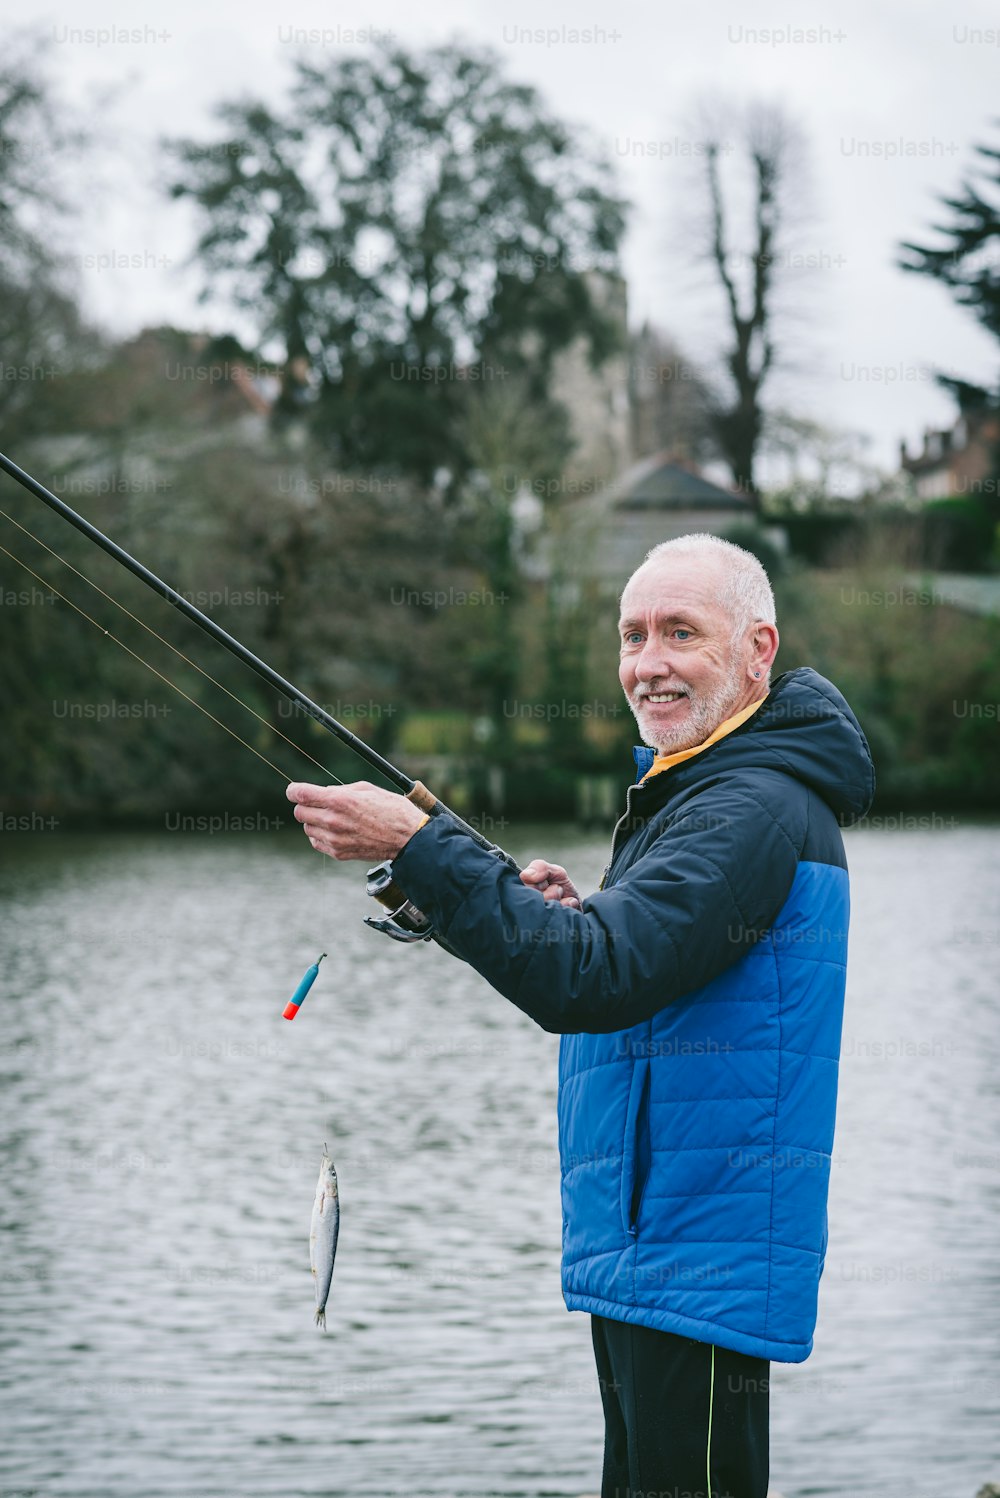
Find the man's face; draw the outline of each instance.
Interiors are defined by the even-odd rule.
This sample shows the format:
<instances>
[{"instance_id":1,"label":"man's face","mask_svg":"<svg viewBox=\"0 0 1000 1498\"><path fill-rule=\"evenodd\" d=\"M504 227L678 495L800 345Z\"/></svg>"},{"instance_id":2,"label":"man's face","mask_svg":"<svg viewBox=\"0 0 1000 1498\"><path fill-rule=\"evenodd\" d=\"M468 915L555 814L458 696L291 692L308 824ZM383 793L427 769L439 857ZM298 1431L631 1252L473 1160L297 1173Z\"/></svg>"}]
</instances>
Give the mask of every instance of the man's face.
<instances>
[{"instance_id":1,"label":"man's face","mask_svg":"<svg viewBox=\"0 0 1000 1498\"><path fill-rule=\"evenodd\" d=\"M746 641L734 645L732 617L717 603L721 573L717 565L690 557L661 560L640 569L629 582L621 602L619 677L644 743L665 754L700 744L720 723L758 696L747 672L751 651Z\"/></svg>"}]
</instances>

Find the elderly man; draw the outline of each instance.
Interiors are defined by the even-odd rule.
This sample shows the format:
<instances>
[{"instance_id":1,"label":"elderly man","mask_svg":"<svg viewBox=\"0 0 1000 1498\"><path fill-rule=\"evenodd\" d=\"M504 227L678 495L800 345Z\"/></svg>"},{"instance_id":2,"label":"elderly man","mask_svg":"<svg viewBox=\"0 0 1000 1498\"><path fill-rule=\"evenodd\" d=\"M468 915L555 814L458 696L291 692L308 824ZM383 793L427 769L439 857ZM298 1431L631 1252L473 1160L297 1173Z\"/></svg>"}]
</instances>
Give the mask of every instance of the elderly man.
<instances>
[{"instance_id":1,"label":"elderly man","mask_svg":"<svg viewBox=\"0 0 1000 1498\"><path fill-rule=\"evenodd\" d=\"M834 1125L847 950L848 878L840 828L867 811L875 787L869 747L850 707L832 684L807 667L770 679L778 642L773 595L764 569L753 555L713 536L693 535L657 546L629 580L620 603L620 680L644 741L600 890L582 899L564 867L537 859L518 876L442 817L427 819L403 797L363 784L340 789L295 785L288 793L314 847L337 858L394 859L395 880L462 958L543 1028L560 1034L559 1122L563 1213L563 1288L567 1308L589 1312L605 1417L604 1498L635 1498L650 1492L765 1498L768 1480L768 1377L770 1361L801 1362L812 1350L819 1282L827 1244L826 1202Z\"/></svg>"}]
</instances>

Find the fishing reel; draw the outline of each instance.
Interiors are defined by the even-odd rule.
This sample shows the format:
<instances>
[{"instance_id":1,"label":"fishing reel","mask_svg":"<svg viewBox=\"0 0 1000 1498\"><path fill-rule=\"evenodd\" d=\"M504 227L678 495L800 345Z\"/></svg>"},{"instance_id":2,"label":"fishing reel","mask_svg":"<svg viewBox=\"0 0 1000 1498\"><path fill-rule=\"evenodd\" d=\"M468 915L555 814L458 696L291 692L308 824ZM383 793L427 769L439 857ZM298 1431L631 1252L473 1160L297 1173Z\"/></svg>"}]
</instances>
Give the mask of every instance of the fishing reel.
<instances>
[{"instance_id":1,"label":"fishing reel","mask_svg":"<svg viewBox=\"0 0 1000 1498\"><path fill-rule=\"evenodd\" d=\"M399 942L408 943L431 940L434 936L433 926L429 920L394 882L391 861L385 861L368 870L366 893L378 901L390 914L382 918L364 917L365 924Z\"/></svg>"},{"instance_id":2,"label":"fishing reel","mask_svg":"<svg viewBox=\"0 0 1000 1498\"><path fill-rule=\"evenodd\" d=\"M375 899L390 913L382 918L365 917L365 924L394 940L408 944L432 939L434 935L432 923L394 882L391 861L387 860L369 869L367 875L366 893ZM411 783L405 797L426 813L428 817L439 814L441 809L435 796L418 780Z\"/></svg>"},{"instance_id":3,"label":"fishing reel","mask_svg":"<svg viewBox=\"0 0 1000 1498\"><path fill-rule=\"evenodd\" d=\"M404 944L433 940L452 955L457 955L424 914L395 882L391 861L385 861L368 869L366 892L388 911L388 915L381 918L365 917L365 925ZM481 847L494 854L516 872L521 872L513 858L440 802L420 781L414 781L406 797L432 817L445 814Z\"/></svg>"}]
</instances>

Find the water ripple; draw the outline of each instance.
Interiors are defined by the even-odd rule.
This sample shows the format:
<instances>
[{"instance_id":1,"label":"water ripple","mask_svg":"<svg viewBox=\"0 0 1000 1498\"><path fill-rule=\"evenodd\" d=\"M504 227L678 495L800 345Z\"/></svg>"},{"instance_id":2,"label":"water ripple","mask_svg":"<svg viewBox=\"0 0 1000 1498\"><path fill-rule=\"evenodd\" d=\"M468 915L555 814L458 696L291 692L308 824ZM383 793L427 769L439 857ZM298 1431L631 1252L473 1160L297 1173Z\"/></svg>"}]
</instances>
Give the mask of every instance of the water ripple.
<instances>
[{"instance_id":1,"label":"water ripple","mask_svg":"<svg viewBox=\"0 0 1000 1498\"><path fill-rule=\"evenodd\" d=\"M574 1496L597 1488L603 1425L586 1317L566 1315L559 1289L560 1220L555 1128L556 1043L439 949L401 950L365 931L359 871L311 856L296 837L9 836L0 892L4 941L2 1077L7 1168L0 1197L6 1448L2 1468L7 1489L66 1498L292 1498L303 1494ZM1000 1202L999 943L985 940L1000 861L995 831L973 826L931 834L865 831L849 835L855 915L827 1261L815 1354L804 1366L772 1365L773 1482L786 1494L965 1495L1000 1472L998 1206ZM313 1188L324 1140L339 1168L344 1220L325 1337L314 1330L306 1237ZM605 842L551 827L512 852L564 857L592 888L605 861ZM284 1024L280 1009L305 967L325 948L330 954L296 1024Z\"/></svg>"}]
</instances>

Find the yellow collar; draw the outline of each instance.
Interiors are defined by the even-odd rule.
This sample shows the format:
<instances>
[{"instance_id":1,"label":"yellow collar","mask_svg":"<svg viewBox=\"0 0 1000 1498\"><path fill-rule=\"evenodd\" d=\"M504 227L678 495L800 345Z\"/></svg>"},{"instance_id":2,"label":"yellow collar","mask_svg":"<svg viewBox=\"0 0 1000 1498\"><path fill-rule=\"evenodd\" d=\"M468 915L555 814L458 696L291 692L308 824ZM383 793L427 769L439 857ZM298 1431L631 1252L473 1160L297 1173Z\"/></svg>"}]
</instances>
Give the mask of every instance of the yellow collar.
<instances>
[{"instance_id":1,"label":"yellow collar","mask_svg":"<svg viewBox=\"0 0 1000 1498\"><path fill-rule=\"evenodd\" d=\"M642 778L640 784L659 773L700 753L733 731L750 718L766 700L766 696L721 723L701 744L669 754L657 754L650 768Z\"/></svg>"}]
</instances>

